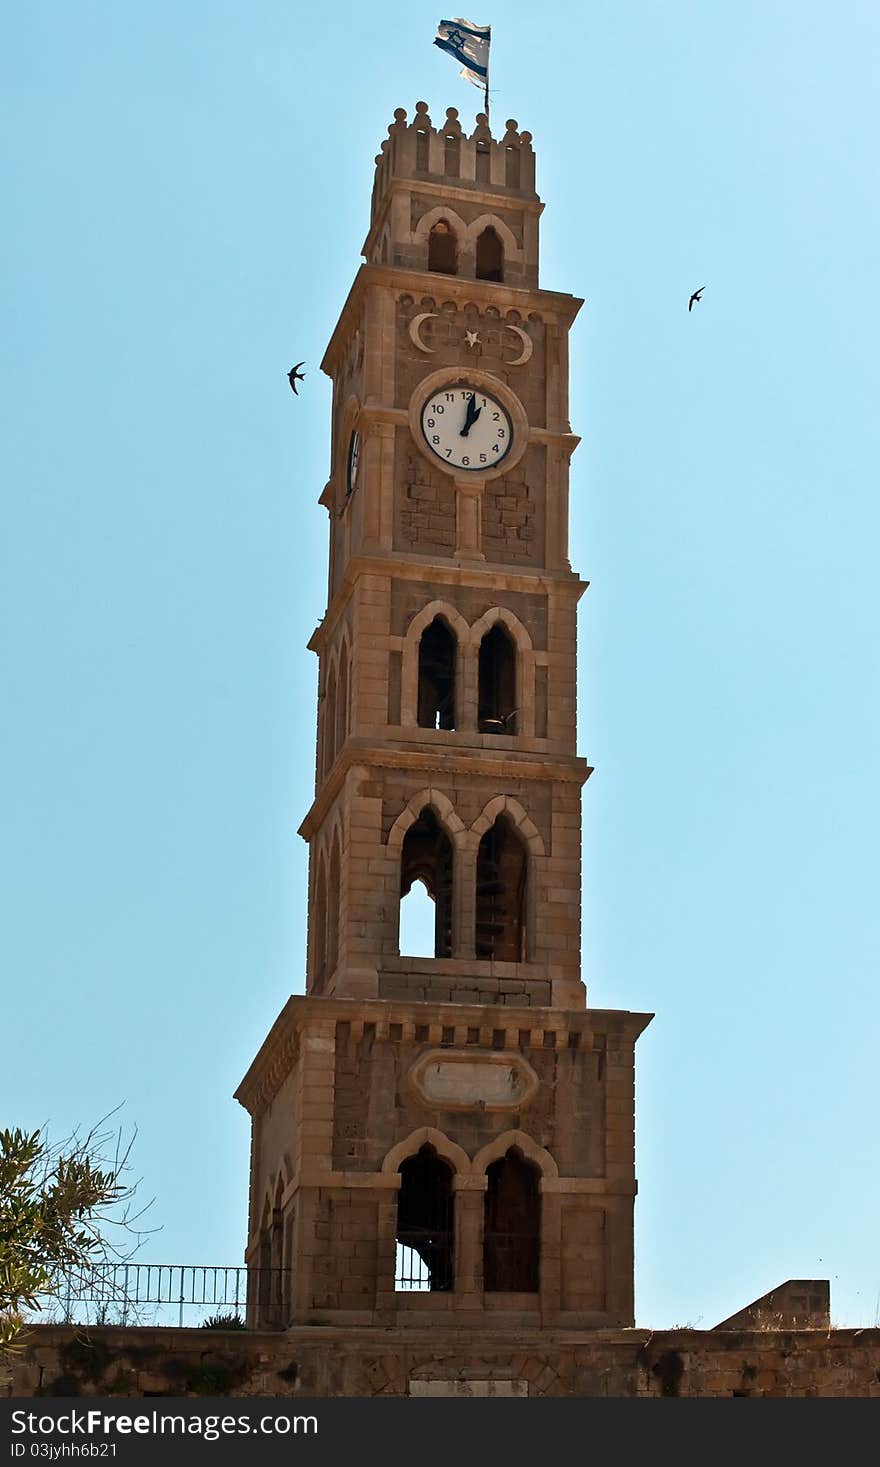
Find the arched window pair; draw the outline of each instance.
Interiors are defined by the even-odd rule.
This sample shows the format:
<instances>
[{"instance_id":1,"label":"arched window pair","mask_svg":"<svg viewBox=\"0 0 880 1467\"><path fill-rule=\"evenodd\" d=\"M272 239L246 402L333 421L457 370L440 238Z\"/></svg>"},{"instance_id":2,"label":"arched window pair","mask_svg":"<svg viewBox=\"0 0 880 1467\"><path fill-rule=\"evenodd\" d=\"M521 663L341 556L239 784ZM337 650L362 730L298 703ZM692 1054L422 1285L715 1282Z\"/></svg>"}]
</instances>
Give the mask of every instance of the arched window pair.
<instances>
[{"instance_id":1,"label":"arched window pair","mask_svg":"<svg viewBox=\"0 0 880 1467\"><path fill-rule=\"evenodd\" d=\"M457 644L455 635L442 616L438 615L423 632L419 645L418 670L418 726L453 731L456 726L456 678ZM516 734L516 647L505 627L499 621L483 636L478 655L478 696L477 725L480 732L494 734Z\"/></svg>"},{"instance_id":2,"label":"arched window pair","mask_svg":"<svg viewBox=\"0 0 880 1467\"><path fill-rule=\"evenodd\" d=\"M312 992L321 992L336 968L339 956L338 937L339 933L338 920L340 893L340 852L338 834L333 839L329 860L325 861L323 854L318 858L312 921L313 979Z\"/></svg>"},{"instance_id":3,"label":"arched window pair","mask_svg":"<svg viewBox=\"0 0 880 1467\"><path fill-rule=\"evenodd\" d=\"M347 644L343 642L338 658L331 661L327 675L322 718L321 757L321 775L326 776L347 737L349 724L349 670Z\"/></svg>"},{"instance_id":4,"label":"arched window pair","mask_svg":"<svg viewBox=\"0 0 880 1467\"><path fill-rule=\"evenodd\" d=\"M526 901L528 866L526 849L512 822L505 814L499 815L480 840L476 859L475 930L474 956L480 960L520 962L526 961ZM432 807L426 806L404 836L401 859L401 935L404 930L403 901L419 881L434 905L432 953L406 954L450 958L453 954L453 845Z\"/></svg>"},{"instance_id":5,"label":"arched window pair","mask_svg":"<svg viewBox=\"0 0 880 1467\"><path fill-rule=\"evenodd\" d=\"M452 1291L455 1279L455 1198L452 1168L428 1142L416 1154L401 1164L397 1216L397 1257L395 1287L398 1292ZM486 1292L536 1293L539 1289L541 1208L539 1169L516 1147L512 1147L488 1167L483 1220L483 1287Z\"/></svg>"},{"instance_id":6,"label":"arched window pair","mask_svg":"<svg viewBox=\"0 0 880 1467\"><path fill-rule=\"evenodd\" d=\"M456 235L448 220L440 219L435 223L430 232L428 244L428 271L452 275L458 275L458 243ZM493 226L487 225L476 240L475 273L477 279L502 282L504 277L504 251L501 239Z\"/></svg>"}]
</instances>

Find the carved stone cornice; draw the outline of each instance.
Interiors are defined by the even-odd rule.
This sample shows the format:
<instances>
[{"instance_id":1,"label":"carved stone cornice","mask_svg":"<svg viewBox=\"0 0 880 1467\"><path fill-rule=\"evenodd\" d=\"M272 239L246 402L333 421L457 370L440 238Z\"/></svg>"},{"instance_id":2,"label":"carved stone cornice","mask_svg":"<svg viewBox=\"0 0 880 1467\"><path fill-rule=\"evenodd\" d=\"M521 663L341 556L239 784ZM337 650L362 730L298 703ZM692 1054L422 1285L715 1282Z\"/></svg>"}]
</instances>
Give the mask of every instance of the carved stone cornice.
<instances>
[{"instance_id":1,"label":"carved stone cornice","mask_svg":"<svg viewBox=\"0 0 880 1467\"><path fill-rule=\"evenodd\" d=\"M441 773L444 779L470 774L485 777L490 770L498 793L503 793L503 781L535 780L544 783L576 783L580 788L594 770L582 757L573 755L566 759L536 757L534 752L518 754L513 751L477 750L467 752L451 749L447 743L435 750L400 749L385 743L378 745L366 740L350 737L345 743L300 827L298 833L308 842L319 827L340 791L350 768L364 766L386 770L400 770L422 774Z\"/></svg>"},{"instance_id":2,"label":"carved stone cornice","mask_svg":"<svg viewBox=\"0 0 880 1467\"><path fill-rule=\"evenodd\" d=\"M401 553L397 555L380 553L355 555L347 562L343 581L329 604L322 620L307 643L308 649L320 654L342 611L348 603L359 578L365 575L387 576L396 580L425 581L440 585L463 586L486 590L493 589L536 595L569 595L577 602L590 585L570 570L523 571L523 567L488 561L460 564L451 560L442 565L433 557Z\"/></svg>"},{"instance_id":3,"label":"carved stone cornice","mask_svg":"<svg viewBox=\"0 0 880 1467\"><path fill-rule=\"evenodd\" d=\"M569 1034L576 1032L582 1049L594 1048L597 1041L631 1048L654 1016L635 1011L591 1009L571 1010L548 1007L523 1007L374 999L360 999L295 995L289 997L234 1096L252 1116L260 1115L270 1105L300 1053L300 1041L310 1030L326 1034L336 1023L373 1024L377 1034L387 1037L390 1022L400 1026L402 1042L410 1042L416 1026L451 1023L486 1031L485 1049L492 1049L498 1029L510 1032L511 1049L519 1047L524 1030L532 1034L535 1050L544 1050L544 1035L550 1031L557 1037L556 1051L566 1048Z\"/></svg>"},{"instance_id":4,"label":"carved stone cornice","mask_svg":"<svg viewBox=\"0 0 880 1467\"><path fill-rule=\"evenodd\" d=\"M331 377L337 369L338 361L357 322L365 294L373 286L421 296L430 293L462 305L466 303L485 304L499 310L516 310L520 315L537 314L546 319L558 320L567 326L572 323L584 301L570 294L463 278L387 265L363 264L359 268L321 362L321 370Z\"/></svg>"}]
</instances>

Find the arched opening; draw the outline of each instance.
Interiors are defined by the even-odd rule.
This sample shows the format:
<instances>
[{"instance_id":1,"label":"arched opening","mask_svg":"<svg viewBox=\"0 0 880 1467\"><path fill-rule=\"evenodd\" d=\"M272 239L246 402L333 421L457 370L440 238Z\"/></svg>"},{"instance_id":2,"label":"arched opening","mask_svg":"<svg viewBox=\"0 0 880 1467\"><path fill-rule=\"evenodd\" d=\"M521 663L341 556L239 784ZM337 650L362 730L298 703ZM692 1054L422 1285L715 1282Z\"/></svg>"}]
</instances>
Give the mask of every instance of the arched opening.
<instances>
[{"instance_id":1,"label":"arched opening","mask_svg":"<svg viewBox=\"0 0 880 1467\"><path fill-rule=\"evenodd\" d=\"M527 852L512 824L504 815L499 815L480 841L476 867L476 913L475 950L477 959L511 962L524 962L526 957L526 894L528 863Z\"/></svg>"},{"instance_id":2,"label":"arched opening","mask_svg":"<svg viewBox=\"0 0 880 1467\"><path fill-rule=\"evenodd\" d=\"M336 669L335 664L331 664L327 677L325 698L324 737L324 743L322 753L322 767L324 776L328 773L333 763L335 756L337 689Z\"/></svg>"},{"instance_id":3,"label":"arched opening","mask_svg":"<svg viewBox=\"0 0 880 1467\"><path fill-rule=\"evenodd\" d=\"M414 824L410 826L404 837L401 856L401 899L405 898L416 881L421 881L434 904L434 956L438 958L452 957L452 900L453 854L452 843L430 807L425 807Z\"/></svg>"},{"instance_id":4,"label":"arched opening","mask_svg":"<svg viewBox=\"0 0 880 1467\"><path fill-rule=\"evenodd\" d=\"M479 651L478 678L478 726L480 732L496 734L516 734L516 646L502 623L496 623L483 637Z\"/></svg>"},{"instance_id":5,"label":"arched opening","mask_svg":"<svg viewBox=\"0 0 880 1467\"><path fill-rule=\"evenodd\" d=\"M337 695L335 748L337 752L341 749L346 739L348 731L349 670L348 665L348 651L344 642L340 653Z\"/></svg>"},{"instance_id":6,"label":"arched opening","mask_svg":"<svg viewBox=\"0 0 880 1467\"><path fill-rule=\"evenodd\" d=\"M327 895L326 964L326 977L329 979L335 971L338 962L339 948L340 875L340 858L338 837L334 837L329 868Z\"/></svg>"},{"instance_id":7,"label":"arched opening","mask_svg":"<svg viewBox=\"0 0 880 1467\"><path fill-rule=\"evenodd\" d=\"M525 1158L519 1148L511 1147L505 1155L487 1168L484 1223L484 1290L488 1292L537 1292L539 1288L540 1246L540 1212L539 1169Z\"/></svg>"},{"instance_id":8,"label":"arched opening","mask_svg":"<svg viewBox=\"0 0 880 1467\"><path fill-rule=\"evenodd\" d=\"M268 1198L263 1209L259 1238L258 1268L255 1293L260 1312L259 1321L262 1326L271 1303L272 1231Z\"/></svg>"},{"instance_id":9,"label":"arched opening","mask_svg":"<svg viewBox=\"0 0 880 1467\"><path fill-rule=\"evenodd\" d=\"M418 677L418 726L428 728L450 730L455 729L455 673L457 645L455 636L443 618L438 615L423 632L419 644Z\"/></svg>"},{"instance_id":10,"label":"arched opening","mask_svg":"<svg viewBox=\"0 0 880 1467\"><path fill-rule=\"evenodd\" d=\"M313 957L312 969L313 973L313 992L323 991L327 976L326 932L327 914L327 893L325 869L322 859L319 863L315 885L315 897L312 915L313 928L312 933Z\"/></svg>"},{"instance_id":11,"label":"arched opening","mask_svg":"<svg viewBox=\"0 0 880 1467\"><path fill-rule=\"evenodd\" d=\"M504 259L503 244L495 229L490 225L481 232L476 243L476 278L489 281L502 281Z\"/></svg>"},{"instance_id":12,"label":"arched opening","mask_svg":"<svg viewBox=\"0 0 880 1467\"><path fill-rule=\"evenodd\" d=\"M428 270L453 275L457 274L458 264L457 242L455 234L446 220L442 219L436 222L430 232L428 250Z\"/></svg>"},{"instance_id":13,"label":"arched opening","mask_svg":"<svg viewBox=\"0 0 880 1467\"><path fill-rule=\"evenodd\" d=\"M399 1292L422 1291L448 1291L452 1289L454 1278L454 1196L452 1188L453 1169L439 1157L434 1147L426 1142L415 1155L403 1162L399 1168L401 1179L397 1211L395 1290Z\"/></svg>"},{"instance_id":14,"label":"arched opening","mask_svg":"<svg viewBox=\"0 0 880 1467\"><path fill-rule=\"evenodd\" d=\"M409 957L431 958L435 956L435 929L436 913L435 906L422 879L413 881L409 894L401 899L399 925L399 952Z\"/></svg>"},{"instance_id":15,"label":"arched opening","mask_svg":"<svg viewBox=\"0 0 880 1467\"><path fill-rule=\"evenodd\" d=\"M280 1177L276 1189L271 1219L270 1274L268 1295L270 1306L270 1312L264 1323L273 1328L281 1328L284 1322L282 1318L283 1302L283 1247L284 1243L282 1202L283 1192Z\"/></svg>"}]
</instances>

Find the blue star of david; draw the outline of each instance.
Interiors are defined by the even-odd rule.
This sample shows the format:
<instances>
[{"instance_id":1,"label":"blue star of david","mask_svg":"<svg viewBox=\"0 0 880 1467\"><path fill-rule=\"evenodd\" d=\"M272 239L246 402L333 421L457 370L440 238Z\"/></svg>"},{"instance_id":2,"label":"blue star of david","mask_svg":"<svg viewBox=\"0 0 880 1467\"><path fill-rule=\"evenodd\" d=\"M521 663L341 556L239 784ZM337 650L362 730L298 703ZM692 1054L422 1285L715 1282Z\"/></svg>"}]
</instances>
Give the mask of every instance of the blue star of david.
<instances>
[{"instance_id":1,"label":"blue star of david","mask_svg":"<svg viewBox=\"0 0 880 1467\"><path fill-rule=\"evenodd\" d=\"M462 46L464 45L464 38L463 34L454 29L451 29L448 34L448 39L451 44Z\"/></svg>"}]
</instances>

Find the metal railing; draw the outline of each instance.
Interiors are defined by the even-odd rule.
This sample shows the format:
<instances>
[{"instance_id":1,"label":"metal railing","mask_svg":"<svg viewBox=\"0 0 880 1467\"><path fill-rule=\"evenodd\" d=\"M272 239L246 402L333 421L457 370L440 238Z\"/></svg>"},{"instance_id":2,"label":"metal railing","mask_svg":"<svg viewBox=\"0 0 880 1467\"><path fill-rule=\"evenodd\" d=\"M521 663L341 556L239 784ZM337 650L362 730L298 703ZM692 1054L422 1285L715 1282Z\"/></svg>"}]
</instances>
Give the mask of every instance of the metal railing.
<instances>
[{"instance_id":1,"label":"metal railing","mask_svg":"<svg viewBox=\"0 0 880 1467\"><path fill-rule=\"evenodd\" d=\"M130 1262L101 1265L85 1271L68 1273L58 1288L42 1299L37 1321L99 1325L182 1325L217 1320L217 1327L283 1329L291 1316L291 1269L196 1265L168 1265Z\"/></svg>"}]
</instances>

